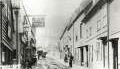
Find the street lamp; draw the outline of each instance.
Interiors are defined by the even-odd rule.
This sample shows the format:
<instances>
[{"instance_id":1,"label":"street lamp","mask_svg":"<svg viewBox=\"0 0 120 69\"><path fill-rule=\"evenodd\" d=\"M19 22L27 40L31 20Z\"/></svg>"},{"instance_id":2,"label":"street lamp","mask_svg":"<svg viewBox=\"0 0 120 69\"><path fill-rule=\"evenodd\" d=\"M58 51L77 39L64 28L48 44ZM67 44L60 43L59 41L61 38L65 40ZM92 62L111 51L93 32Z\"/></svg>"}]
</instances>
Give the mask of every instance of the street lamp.
<instances>
[{"instance_id":1,"label":"street lamp","mask_svg":"<svg viewBox=\"0 0 120 69\"><path fill-rule=\"evenodd\" d=\"M16 0L12 0L12 8L14 12L16 21L16 62L17 64L21 61L18 59L19 53L18 40L19 35L18 37L19 34L18 33L18 20L19 12L20 6L19 8L19 3L15 3L18 2Z\"/></svg>"}]
</instances>

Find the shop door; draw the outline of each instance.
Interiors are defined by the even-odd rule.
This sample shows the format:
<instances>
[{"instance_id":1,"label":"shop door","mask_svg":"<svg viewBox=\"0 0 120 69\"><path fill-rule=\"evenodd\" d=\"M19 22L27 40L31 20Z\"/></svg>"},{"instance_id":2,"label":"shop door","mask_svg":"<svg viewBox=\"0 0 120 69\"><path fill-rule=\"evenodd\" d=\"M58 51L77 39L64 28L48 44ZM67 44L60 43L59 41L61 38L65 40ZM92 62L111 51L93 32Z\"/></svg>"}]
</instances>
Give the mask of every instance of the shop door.
<instances>
[{"instance_id":1,"label":"shop door","mask_svg":"<svg viewBox=\"0 0 120 69\"><path fill-rule=\"evenodd\" d=\"M115 39L109 40L112 42L112 46L113 50L112 49L113 53L113 69L118 69L118 38L113 38Z\"/></svg>"}]
</instances>

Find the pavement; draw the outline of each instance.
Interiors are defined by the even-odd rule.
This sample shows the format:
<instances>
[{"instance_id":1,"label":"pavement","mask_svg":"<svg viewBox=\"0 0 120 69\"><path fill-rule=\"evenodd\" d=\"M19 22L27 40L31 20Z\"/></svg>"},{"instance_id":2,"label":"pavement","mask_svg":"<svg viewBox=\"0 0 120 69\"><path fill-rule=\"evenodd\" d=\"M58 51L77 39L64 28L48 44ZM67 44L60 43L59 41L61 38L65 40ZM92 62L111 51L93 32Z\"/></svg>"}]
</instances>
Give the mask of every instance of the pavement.
<instances>
[{"instance_id":1,"label":"pavement","mask_svg":"<svg viewBox=\"0 0 120 69\"><path fill-rule=\"evenodd\" d=\"M75 64L74 63L72 67L69 67L69 64L64 62L64 60L63 59L51 57L52 58L58 62L68 67L68 69L88 69L84 67L82 67L79 65Z\"/></svg>"},{"instance_id":2,"label":"pavement","mask_svg":"<svg viewBox=\"0 0 120 69\"><path fill-rule=\"evenodd\" d=\"M45 59L38 60L36 65L31 67L33 68L31 69L86 69L88 68L84 68L79 65L73 64L73 67L69 67L69 64L64 62L64 60L59 58L49 57L48 57ZM16 67L16 66L5 66L1 68L0 69L21 69Z\"/></svg>"},{"instance_id":3,"label":"pavement","mask_svg":"<svg viewBox=\"0 0 120 69\"><path fill-rule=\"evenodd\" d=\"M41 59L37 61L37 65L32 67L32 69L67 69L69 68L65 65L64 65L58 61L55 60L55 59L48 57L45 59Z\"/></svg>"}]
</instances>

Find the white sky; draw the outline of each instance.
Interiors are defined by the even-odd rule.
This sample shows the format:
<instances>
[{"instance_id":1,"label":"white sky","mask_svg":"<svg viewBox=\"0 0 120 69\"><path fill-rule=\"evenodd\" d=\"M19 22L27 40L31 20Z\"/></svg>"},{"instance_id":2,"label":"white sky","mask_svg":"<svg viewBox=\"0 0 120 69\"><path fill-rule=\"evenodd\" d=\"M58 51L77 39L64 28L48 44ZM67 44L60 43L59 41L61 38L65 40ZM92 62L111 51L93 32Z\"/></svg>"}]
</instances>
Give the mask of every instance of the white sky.
<instances>
[{"instance_id":1,"label":"white sky","mask_svg":"<svg viewBox=\"0 0 120 69\"><path fill-rule=\"evenodd\" d=\"M36 38L37 36L37 46L44 45L52 44L56 44L56 42L64 28L66 24L65 24L66 22L70 17L75 10L80 5L81 1L82 0L23 0L26 11L27 9L28 16L29 14L32 15L46 15L46 19L45 28L41 28L37 29Z\"/></svg>"}]
</instances>

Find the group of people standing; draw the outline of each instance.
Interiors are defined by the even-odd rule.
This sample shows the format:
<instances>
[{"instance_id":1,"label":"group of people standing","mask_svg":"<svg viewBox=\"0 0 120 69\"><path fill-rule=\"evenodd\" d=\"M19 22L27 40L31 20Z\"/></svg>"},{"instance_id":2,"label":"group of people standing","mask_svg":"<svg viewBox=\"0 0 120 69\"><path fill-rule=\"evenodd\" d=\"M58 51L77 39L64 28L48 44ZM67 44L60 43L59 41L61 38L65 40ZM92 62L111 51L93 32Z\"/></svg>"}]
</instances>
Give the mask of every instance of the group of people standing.
<instances>
[{"instance_id":1,"label":"group of people standing","mask_svg":"<svg viewBox=\"0 0 120 69\"><path fill-rule=\"evenodd\" d=\"M72 67L72 63L74 58L71 52L70 53L70 48L68 48L66 52L65 50L65 55L64 60L66 63L69 62L69 67Z\"/></svg>"}]
</instances>

